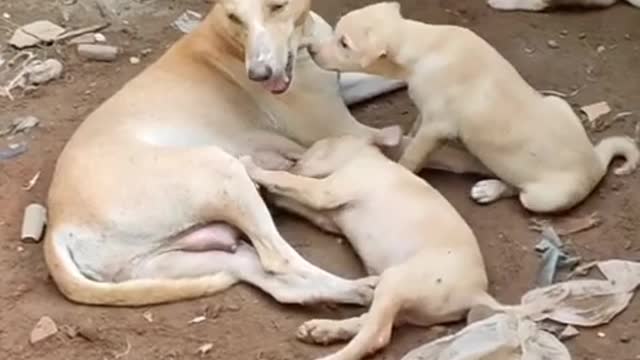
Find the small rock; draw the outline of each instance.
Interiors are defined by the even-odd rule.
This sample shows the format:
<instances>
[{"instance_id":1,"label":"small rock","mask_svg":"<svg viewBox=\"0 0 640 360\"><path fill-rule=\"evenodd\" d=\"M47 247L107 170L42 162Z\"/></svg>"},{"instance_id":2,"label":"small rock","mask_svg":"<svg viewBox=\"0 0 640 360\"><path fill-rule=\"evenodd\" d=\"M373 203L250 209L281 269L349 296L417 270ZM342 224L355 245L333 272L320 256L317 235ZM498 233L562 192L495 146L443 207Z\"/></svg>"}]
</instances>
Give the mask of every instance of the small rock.
<instances>
[{"instance_id":1,"label":"small rock","mask_svg":"<svg viewBox=\"0 0 640 360\"><path fill-rule=\"evenodd\" d=\"M5 12L2 14L3 18L8 19L12 18L10 17L12 16L8 13Z\"/></svg>"},{"instance_id":2,"label":"small rock","mask_svg":"<svg viewBox=\"0 0 640 360\"><path fill-rule=\"evenodd\" d=\"M67 335L69 338L73 338L77 337L79 333L78 329L74 326L70 325L63 325L61 326L60 327L60 331Z\"/></svg>"},{"instance_id":3,"label":"small rock","mask_svg":"<svg viewBox=\"0 0 640 360\"><path fill-rule=\"evenodd\" d=\"M603 332L598 332L597 335L599 338L605 338L606 336L607 335Z\"/></svg>"},{"instance_id":4,"label":"small rock","mask_svg":"<svg viewBox=\"0 0 640 360\"><path fill-rule=\"evenodd\" d=\"M60 35L65 32L64 28L49 21L45 20L39 20L23 26L16 30L9 41L9 44L19 49L34 46L42 42L52 42Z\"/></svg>"},{"instance_id":5,"label":"small rock","mask_svg":"<svg viewBox=\"0 0 640 360\"><path fill-rule=\"evenodd\" d=\"M142 315L145 320L150 323L152 323L154 321L153 316L153 314L149 311L145 311Z\"/></svg>"},{"instance_id":6,"label":"small rock","mask_svg":"<svg viewBox=\"0 0 640 360\"><path fill-rule=\"evenodd\" d=\"M76 37L71 39L68 44L74 44L72 45L81 44L92 44L96 42L95 35L96 34L88 33Z\"/></svg>"},{"instance_id":7,"label":"small rock","mask_svg":"<svg viewBox=\"0 0 640 360\"><path fill-rule=\"evenodd\" d=\"M118 47L108 45L90 44L79 44L77 50L79 55L85 58L90 60L101 61L108 61L106 62L114 61L119 53L120 52Z\"/></svg>"},{"instance_id":8,"label":"small rock","mask_svg":"<svg viewBox=\"0 0 640 360\"><path fill-rule=\"evenodd\" d=\"M135 65L139 64L141 60L139 59L141 58L135 57L130 57L129 62L134 65Z\"/></svg>"},{"instance_id":9,"label":"small rock","mask_svg":"<svg viewBox=\"0 0 640 360\"><path fill-rule=\"evenodd\" d=\"M59 61L55 59L48 59L43 62L38 60L34 61L28 65L25 69L25 73L27 78L27 82L31 84L38 85L46 83L50 81L58 78L62 74L63 68L63 64Z\"/></svg>"},{"instance_id":10,"label":"small rock","mask_svg":"<svg viewBox=\"0 0 640 360\"><path fill-rule=\"evenodd\" d=\"M630 34L628 33L624 35L624 38L627 40L631 40L632 38Z\"/></svg>"},{"instance_id":11,"label":"small rock","mask_svg":"<svg viewBox=\"0 0 640 360\"><path fill-rule=\"evenodd\" d=\"M525 53L529 54L533 54L535 51L535 49L533 48L524 48Z\"/></svg>"},{"instance_id":12,"label":"small rock","mask_svg":"<svg viewBox=\"0 0 640 360\"><path fill-rule=\"evenodd\" d=\"M602 52L606 51L606 47L603 45L599 45L596 50L598 53L602 53Z\"/></svg>"},{"instance_id":13,"label":"small rock","mask_svg":"<svg viewBox=\"0 0 640 360\"><path fill-rule=\"evenodd\" d=\"M106 36L101 33L96 33L93 35L94 37L95 42L102 43L106 42Z\"/></svg>"},{"instance_id":14,"label":"small rock","mask_svg":"<svg viewBox=\"0 0 640 360\"><path fill-rule=\"evenodd\" d=\"M620 340L621 343L627 343L631 342L631 335L626 333L621 335L619 340Z\"/></svg>"},{"instance_id":15,"label":"small rock","mask_svg":"<svg viewBox=\"0 0 640 360\"><path fill-rule=\"evenodd\" d=\"M234 303L233 304L227 305L225 306L225 310L231 311L232 312L236 312L240 310L240 306Z\"/></svg>"},{"instance_id":16,"label":"small rock","mask_svg":"<svg viewBox=\"0 0 640 360\"><path fill-rule=\"evenodd\" d=\"M201 356L203 356L207 354L213 348L213 344L211 343L208 343L204 344L197 349L197 353Z\"/></svg>"},{"instance_id":17,"label":"small rock","mask_svg":"<svg viewBox=\"0 0 640 360\"><path fill-rule=\"evenodd\" d=\"M144 57L145 56L147 56L151 54L153 50L150 48L146 48L142 50L140 54Z\"/></svg>"},{"instance_id":18,"label":"small rock","mask_svg":"<svg viewBox=\"0 0 640 360\"><path fill-rule=\"evenodd\" d=\"M560 35L564 37L564 36L568 36L569 35L569 31L565 29L561 31L560 34Z\"/></svg>"},{"instance_id":19,"label":"small rock","mask_svg":"<svg viewBox=\"0 0 640 360\"><path fill-rule=\"evenodd\" d=\"M199 316L192 319L187 323L191 324L195 324L200 323L206 321L206 317L204 316Z\"/></svg>"},{"instance_id":20,"label":"small rock","mask_svg":"<svg viewBox=\"0 0 640 360\"><path fill-rule=\"evenodd\" d=\"M587 35L587 34L583 32L584 33L579 33L578 36L578 38L582 40L582 39L586 39Z\"/></svg>"},{"instance_id":21,"label":"small rock","mask_svg":"<svg viewBox=\"0 0 640 360\"><path fill-rule=\"evenodd\" d=\"M564 329L558 336L560 340L565 340L571 338L572 338L580 334L578 330L574 327L569 325L564 328Z\"/></svg>"},{"instance_id":22,"label":"small rock","mask_svg":"<svg viewBox=\"0 0 640 360\"><path fill-rule=\"evenodd\" d=\"M554 40L548 40L547 43L548 47L552 49L558 49L560 47L558 42Z\"/></svg>"},{"instance_id":23,"label":"small rock","mask_svg":"<svg viewBox=\"0 0 640 360\"><path fill-rule=\"evenodd\" d=\"M30 340L31 344L34 344L41 341L54 335L59 331L55 323L51 318L47 316L43 316L38 322L31 332L30 336Z\"/></svg>"}]
</instances>

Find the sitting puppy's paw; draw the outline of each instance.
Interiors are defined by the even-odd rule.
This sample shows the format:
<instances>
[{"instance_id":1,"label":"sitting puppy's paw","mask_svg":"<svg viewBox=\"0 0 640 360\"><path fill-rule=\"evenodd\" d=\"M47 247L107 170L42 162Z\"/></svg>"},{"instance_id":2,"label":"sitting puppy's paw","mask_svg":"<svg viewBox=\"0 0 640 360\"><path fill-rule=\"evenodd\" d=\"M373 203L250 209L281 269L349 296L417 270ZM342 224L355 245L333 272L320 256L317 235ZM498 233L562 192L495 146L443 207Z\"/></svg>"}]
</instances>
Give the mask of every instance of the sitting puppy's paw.
<instances>
[{"instance_id":1,"label":"sitting puppy's paw","mask_svg":"<svg viewBox=\"0 0 640 360\"><path fill-rule=\"evenodd\" d=\"M349 340L356 334L358 329L351 329L347 326L342 326L340 321L333 320L315 319L303 323L298 329L296 335L297 339L305 343L325 345Z\"/></svg>"},{"instance_id":2,"label":"sitting puppy's paw","mask_svg":"<svg viewBox=\"0 0 640 360\"><path fill-rule=\"evenodd\" d=\"M502 181L498 180L485 180L477 182L472 188L471 191L471 198L475 201L480 204L487 204L495 201L503 197L507 196L511 194L510 187Z\"/></svg>"}]
</instances>

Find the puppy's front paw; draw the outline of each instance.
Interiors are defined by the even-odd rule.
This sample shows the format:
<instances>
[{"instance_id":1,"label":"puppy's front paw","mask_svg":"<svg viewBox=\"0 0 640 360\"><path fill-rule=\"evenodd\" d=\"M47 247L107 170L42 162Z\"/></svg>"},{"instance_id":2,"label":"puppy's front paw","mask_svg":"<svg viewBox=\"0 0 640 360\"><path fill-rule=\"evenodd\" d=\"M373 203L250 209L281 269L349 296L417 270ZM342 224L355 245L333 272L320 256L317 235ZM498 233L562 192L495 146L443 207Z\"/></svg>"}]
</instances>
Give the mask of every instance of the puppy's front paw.
<instances>
[{"instance_id":1,"label":"puppy's front paw","mask_svg":"<svg viewBox=\"0 0 640 360\"><path fill-rule=\"evenodd\" d=\"M511 187L503 182L502 181L493 179L494 180L485 180L477 182L471 189L471 198L475 201L480 204L487 204L495 201L503 197L509 196L511 193Z\"/></svg>"}]
</instances>

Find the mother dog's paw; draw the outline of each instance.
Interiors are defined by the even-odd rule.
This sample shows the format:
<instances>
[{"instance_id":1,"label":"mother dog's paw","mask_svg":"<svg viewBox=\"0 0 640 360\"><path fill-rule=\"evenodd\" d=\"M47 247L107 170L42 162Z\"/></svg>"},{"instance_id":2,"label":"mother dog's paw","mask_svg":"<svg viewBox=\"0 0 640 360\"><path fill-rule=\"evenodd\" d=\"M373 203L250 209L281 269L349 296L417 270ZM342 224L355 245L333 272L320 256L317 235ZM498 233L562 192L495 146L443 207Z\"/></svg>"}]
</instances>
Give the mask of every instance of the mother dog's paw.
<instances>
[{"instance_id":1,"label":"mother dog's paw","mask_svg":"<svg viewBox=\"0 0 640 360\"><path fill-rule=\"evenodd\" d=\"M472 187L470 195L473 200L480 204L487 204L495 201L503 197L511 195L512 191L510 186L499 180L491 179L493 180L483 180L478 182Z\"/></svg>"}]
</instances>

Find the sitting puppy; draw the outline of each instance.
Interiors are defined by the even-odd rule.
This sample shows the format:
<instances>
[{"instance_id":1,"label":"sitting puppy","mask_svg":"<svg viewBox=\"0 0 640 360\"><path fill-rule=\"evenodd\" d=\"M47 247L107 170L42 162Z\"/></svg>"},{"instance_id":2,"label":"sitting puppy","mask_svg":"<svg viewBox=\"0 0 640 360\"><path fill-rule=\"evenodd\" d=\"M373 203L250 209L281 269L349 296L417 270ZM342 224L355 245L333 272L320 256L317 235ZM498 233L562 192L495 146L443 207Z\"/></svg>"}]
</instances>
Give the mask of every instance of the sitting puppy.
<instances>
[{"instance_id":1,"label":"sitting puppy","mask_svg":"<svg viewBox=\"0 0 640 360\"><path fill-rule=\"evenodd\" d=\"M476 183L470 194L478 203L488 203L502 197L519 195L521 203L529 210L542 213L566 210L581 202L602 179L612 158L620 155L626 157L626 163L614 172L619 175L631 173L640 161L640 153L633 139L622 137L607 137L594 148L578 118L567 103L559 97L543 96L525 82L513 66L485 41L471 31L460 27L431 25L405 19L401 16L399 3L386 2L368 6L345 15L338 23L333 37L321 44L313 44L309 49L316 62L326 69L363 72L407 80L410 96L419 109L422 121L413 141L406 148L399 162L412 171L418 170L443 140L457 139L501 180L487 180Z\"/></svg>"},{"instance_id":2,"label":"sitting puppy","mask_svg":"<svg viewBox=\"0 0 640 360\"><path fill-rule=\"evenodd\" d=\"M552 8L568 6L574 6L596 8L602 8L611 6L618 2L618 0L488 0L488 3L492 8L505 11L519 10L528 11L543 11ZM626 0L635 7L640 7L640 0Z\"/></svg>"},{"instance_id":3,"label":"sitting puppy","mask_svg":"<svg viewBox=\"0 0 640 360\"><path fill-rule=\"evenodd\" d=\"M396 126L381 130L370 139L347 136L316 141L290 172L270 171L259 168L247 157L241 159L252 179L272 194L292 199L328 218L349 240L371 275L381 274L369 312L363 316L344 320L312 320L301 326L297 335L301 340L320 343L327 343L355 338L343 350L324 359L338 360L359 359L385 346L389 341L393 324L408 323L424 326L460 320L474 306L485 306L495 310L505 310L487 292L488 283L482 256L473 232L463 219L441 194L416 175L386 157L377 146L388 148L399 144L402 130Z\"/></svg>"}]
</instances>

